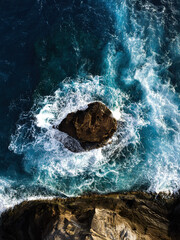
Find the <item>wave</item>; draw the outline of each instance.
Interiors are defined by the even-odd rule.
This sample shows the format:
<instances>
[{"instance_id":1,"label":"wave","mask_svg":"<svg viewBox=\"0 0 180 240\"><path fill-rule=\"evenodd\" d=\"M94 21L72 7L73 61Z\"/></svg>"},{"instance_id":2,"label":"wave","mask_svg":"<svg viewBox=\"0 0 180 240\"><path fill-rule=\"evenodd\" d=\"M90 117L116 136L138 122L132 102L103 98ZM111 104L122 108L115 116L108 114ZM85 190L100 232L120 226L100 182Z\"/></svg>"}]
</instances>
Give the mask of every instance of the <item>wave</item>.
<instances>
[{"instance_id":1,"label":"wave","mask_svg":"<svg viewBox=\"0 0 180 240\"><path fill-rule=\"evenodd\" d=\"M15 153L23 155L24 170L33 177L30 185L34 186L31 196L36 196L39 190L38 185L43 188L43 194L47 196L51 194L69 196L75 196L89 191L104 193L118 191L125 191L141 189L148 191L159 192L163 191L176 192L180 185L180 127L179 94L172 77L171 68L180 56L179 47L180 38L177 31L178 25L177 20L178 12L173 9L177 2L167 1L156 4L151 1L102 1L108 10L114 17L114 32L102 51L103 63L101 76L93 76L88 73L79 74L76 78L67 78L59 84L59 88L51 95L35 99L34 105L29 113L22 113L16 132L12 137L9 149ZM63 134L52 128L53 124L57 124L70 112L87 107L88 103L96 100L101 101L107 105L119 122L123 122L123 128L121 123L113 137L111 143L101 149L75 154L66 149L59 140L65 138ZM24 188L28 185L21 183Z\"/></svg>"}]
</instances>

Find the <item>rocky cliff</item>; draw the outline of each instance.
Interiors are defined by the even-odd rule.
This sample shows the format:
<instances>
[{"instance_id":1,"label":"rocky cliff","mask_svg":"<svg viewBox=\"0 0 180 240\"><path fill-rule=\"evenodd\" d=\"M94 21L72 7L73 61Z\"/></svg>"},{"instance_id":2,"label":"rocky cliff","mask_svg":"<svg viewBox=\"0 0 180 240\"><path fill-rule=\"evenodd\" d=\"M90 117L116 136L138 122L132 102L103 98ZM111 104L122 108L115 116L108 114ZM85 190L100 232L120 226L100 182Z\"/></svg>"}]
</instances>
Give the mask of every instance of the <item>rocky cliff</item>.
<instances>
[{"instance_id":1,"label":"rocky cliff","mask_svg":"<svg viewBox=\"0 0 180 240\"><path fill-rule=\"evenodd\" d=\"M2 240L72 240L118 240L122 239L127 240L156 240L160 239L165 240L180 240L180 202L178 197L165 198L151 194L134 192L126 194L92 195L75 198L47 200L40 200L25 202L2 214L1 220L0 235Z\"/></svg>"}]
</instances>

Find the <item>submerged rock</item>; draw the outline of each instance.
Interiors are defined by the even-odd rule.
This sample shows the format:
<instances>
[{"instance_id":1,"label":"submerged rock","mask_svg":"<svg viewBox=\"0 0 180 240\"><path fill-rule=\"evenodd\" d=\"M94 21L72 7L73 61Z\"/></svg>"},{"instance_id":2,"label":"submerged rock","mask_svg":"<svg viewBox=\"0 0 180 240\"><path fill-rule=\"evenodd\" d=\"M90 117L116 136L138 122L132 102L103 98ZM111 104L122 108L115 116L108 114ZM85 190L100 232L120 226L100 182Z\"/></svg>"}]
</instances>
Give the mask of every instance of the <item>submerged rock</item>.
<instances>
[{"instance_id":1,"label":"submerged rock","mask_svg":"<svg viewBox=\"0 0 180 240\"><path fill-rule=\"evenodd\" d=\"M138 192L131 192L133 193L121 194L97 195L84 196L76 198L45 200L40 200L25 202L2 214L0 229L0 239L3 240L59 240L106 240L110 239L119 240L176 240L180 239L180 225L179 221L180 217L180 202L178 198L166 199L156 195Z\"/></svg>"},{"instance_id":2,"label":"submerged rock","mask_svg":"<svg viewBox=\"0 0 180 240\"><path fill-rule=\"evenodd\" d=\"M83 110L79 110L76 112L69 113L67 116L56 128L62 132L66 133L71 137L77 140L80 144L84 150L88 150L100 147L106 144L108 140L112 137L117 128L117 122L115 118L114 119L111 112L103 103L99 102L95 102L88 104L88 105L87 109Z\"/></svg>"}]
</instances>

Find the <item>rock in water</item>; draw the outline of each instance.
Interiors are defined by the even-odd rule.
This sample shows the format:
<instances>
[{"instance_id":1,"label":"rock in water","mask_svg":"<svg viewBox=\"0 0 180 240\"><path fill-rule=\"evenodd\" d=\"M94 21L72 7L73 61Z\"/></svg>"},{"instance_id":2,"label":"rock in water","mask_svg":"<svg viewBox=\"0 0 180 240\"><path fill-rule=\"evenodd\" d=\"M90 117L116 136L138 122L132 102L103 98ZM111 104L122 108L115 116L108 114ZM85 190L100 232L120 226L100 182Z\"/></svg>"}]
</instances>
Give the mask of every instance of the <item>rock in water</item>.
<instances>
[{"instance_id":1,"label":"rock in water","mask_svg":"<svg viewBox=\"0 0 180 240\"><path fill-rule=\"evenodd\" d=\"M114 119L111 112L103 103L99 102L94 102L89 104L88 103L88 108L85 110L78 110L77 112L73 112L67 115L67 116L56 128L63 132L67 133L70 136L75 139L79 141L80 144L84 150L88 150L100 147L106 144L108 140L112 137L117 128L117 122L115 118Z\"/></svg>"}]
</instances>

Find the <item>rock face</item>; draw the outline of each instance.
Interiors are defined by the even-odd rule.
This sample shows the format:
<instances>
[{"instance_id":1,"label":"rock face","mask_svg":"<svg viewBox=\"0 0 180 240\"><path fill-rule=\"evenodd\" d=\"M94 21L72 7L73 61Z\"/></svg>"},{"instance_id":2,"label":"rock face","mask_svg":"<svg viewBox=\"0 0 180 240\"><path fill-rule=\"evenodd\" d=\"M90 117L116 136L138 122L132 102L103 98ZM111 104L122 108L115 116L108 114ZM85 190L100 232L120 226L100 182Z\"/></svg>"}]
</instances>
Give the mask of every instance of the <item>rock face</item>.
<instances>
[{"instance_id":1,"label":"rock face","mask_svg":"<svg viewBox=\"0 0 180 240\"><path fill-rule=\"evenodd\" d=\"M178 198L165 199L160 197L149 194L134 192L135 193L121 194L99 195L93 195L76 198L32 201L23 203L18 206L3 213L1 218L0 235L0 240L87 240L171 240L180 240L180 225L179 221L180 217L180 202Z\"/></svg>"},{"instance_id":2,"label":"rock face","mask_svg":"<svg viewBox=\"0 0 180 240\"><path fill-rule=\"evenodd\" d=\"M61 131L66 133L73 138L79 141L79 142L81 146L84 150L89 150L91 149L100 147L107 143L107 142L112 136L116 130L117 128L117 123L116 119L112 117L112 113L111 112L103 103L99 102L94 102L89 104L87 109L85 110L78 110L77 112L73 112L67 115L67 117L55 128L57 128Z\"/></svg>"}]
</instances>

